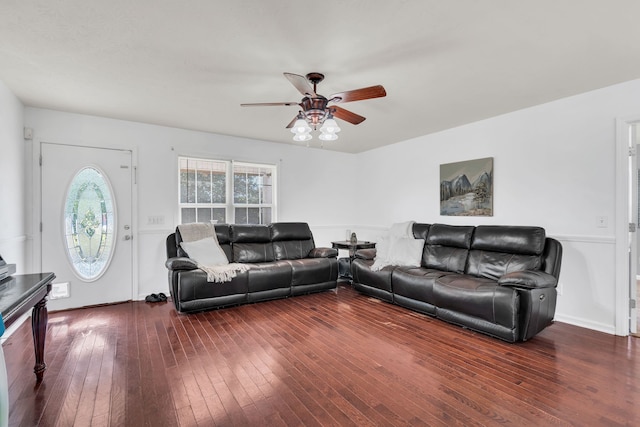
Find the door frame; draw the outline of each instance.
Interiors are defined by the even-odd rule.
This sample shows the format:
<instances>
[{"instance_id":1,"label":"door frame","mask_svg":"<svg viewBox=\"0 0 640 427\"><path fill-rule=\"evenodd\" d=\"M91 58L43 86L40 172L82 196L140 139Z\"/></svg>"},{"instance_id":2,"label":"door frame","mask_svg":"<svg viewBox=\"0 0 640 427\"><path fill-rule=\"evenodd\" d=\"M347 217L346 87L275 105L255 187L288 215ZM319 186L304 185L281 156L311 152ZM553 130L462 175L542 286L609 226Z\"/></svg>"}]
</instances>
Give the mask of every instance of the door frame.
<instances>
[{"instance_id":1,"label":"door frame","mask_svg":"<svg viewBox=\"0 0 640 427\"><path fill-rule=\"evenodd\" d=\"M616 174L615 181L616 185L615 194L616 205L615 214L615 234L616 238L615 249L615 335L627 336L630 334L630 316L631 312L630 305L631 283L629 253L629 220L628 216L629 208L629 182L630 178L629 163L629 131L633 125L640 122L640 115L621 118L616 118Z\"/></svg>"},{"instance_id":2,"label":"door frame","mask_svg":"<svg viewBox=\"0 0 640 427\"><path fill-rule=\"evenodd\" d=\"M42 171L40 162L43 144L62 145L72 147L76 147L127 151L131 152L132 168L131 209L132 261L131 284L131 295L133 300L139 298L138 249L137 241L139 237L138 226L138 194L137 190L138 172L138 157L137 146L124 146L115 144L108 147L82 142L73 141L67 142L53 142L48 138L38 139L34 138L32 154L32 195L31 205L33 209L31 225L33 232L31 257L35 271L42 271L42 233L40 228L42 221L42 188L41 183Z\"/></svg>"}]
</instances>

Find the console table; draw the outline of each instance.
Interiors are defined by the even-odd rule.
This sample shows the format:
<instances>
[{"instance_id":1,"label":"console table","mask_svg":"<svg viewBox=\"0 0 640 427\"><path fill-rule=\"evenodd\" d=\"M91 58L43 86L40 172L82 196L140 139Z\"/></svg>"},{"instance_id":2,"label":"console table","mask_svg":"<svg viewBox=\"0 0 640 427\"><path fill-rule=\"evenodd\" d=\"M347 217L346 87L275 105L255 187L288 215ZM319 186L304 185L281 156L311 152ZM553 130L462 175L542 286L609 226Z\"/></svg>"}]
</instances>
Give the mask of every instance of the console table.
<instances>
[{"instance_id":1,"label":"console table","mask_svg":"<svg viewBox=\"0 0 640 427\"><path fill-rule=\"evenodd\" d=\"M358 241L354 243L348 240L343 241L335 241L331 242L333 248L338 249L345 249L349 250L349 269L348 267L349 274L340 276L346 278L351 279L351 275L350 270L351 263L355 257L355 252L360 249L366 249L375 248L376 244L375 242L365 241Z\"/></svg>"},{"instance_id":2,"label":"console table","mask_svg":"<svg viewBox=\"0 0 640 427\"><path fill-rule=\"evenodd\" d=\"M51 284L55 277L54 273L38 273L34 274L15 275L0 281L0 312L7 328L31 308L32 310L32 331L34 343L35 357L34 371L38 384L42 381L46 365L44 361L44 352L48 318L46 303L46 298L51 289Z\"/></svg>"}]
</instances>

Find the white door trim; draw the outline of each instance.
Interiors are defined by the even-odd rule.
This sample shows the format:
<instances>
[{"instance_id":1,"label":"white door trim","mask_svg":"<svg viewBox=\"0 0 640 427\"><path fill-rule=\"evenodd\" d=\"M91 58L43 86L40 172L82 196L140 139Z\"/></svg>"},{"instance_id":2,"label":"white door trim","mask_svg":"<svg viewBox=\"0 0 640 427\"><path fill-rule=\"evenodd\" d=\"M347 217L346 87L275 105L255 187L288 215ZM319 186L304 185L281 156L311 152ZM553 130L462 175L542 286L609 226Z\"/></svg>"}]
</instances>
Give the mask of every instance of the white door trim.
<instances>
[{"instance_id":1,"label":"white door trim","mask_svg":"<svg viewBox=\"0 0 640 427\"><path fill-rule=\"evenodd\" d=\"M32 194L31 206L35 207L32 217L32 228L33 232L31 257L33 261L34 270L42 271L42 234L40 230L40 225L42 221L42 199L41 194L42 188L41 184L42 172L40 165L43 144L61 145L78 147L130 151L131 155L133 171L133 176L131 194L132 199L131 204L132 216L131 221L132 233L132 274L131 281L132 285L131 294L133 299L139 296L138 251L138 197L137 186L138 176L137 172L138 156L138 152L137 147L116 146L106 147L97 145L66 143L58 143L39 139L33 141L32 163L33 167L32 182Z\"/></svg>"},{"instance_id":2,"label":"white door trim","mask_svg":"<svg viewBox=\"0 0 640 427\"><path fill-rule=\"evenodd\" d=\"M640 115L616 119L616 174L615 181L616 185L615 194L615 234L616 238L615 253L615 331L616 335L626 336L630 334L629 323L629 305L630 285L629 274L630 270L628 248L628 228L629 220L628 215L629 191L629 131L632 124L640 121Z\"/></svg>"}]
</instances>

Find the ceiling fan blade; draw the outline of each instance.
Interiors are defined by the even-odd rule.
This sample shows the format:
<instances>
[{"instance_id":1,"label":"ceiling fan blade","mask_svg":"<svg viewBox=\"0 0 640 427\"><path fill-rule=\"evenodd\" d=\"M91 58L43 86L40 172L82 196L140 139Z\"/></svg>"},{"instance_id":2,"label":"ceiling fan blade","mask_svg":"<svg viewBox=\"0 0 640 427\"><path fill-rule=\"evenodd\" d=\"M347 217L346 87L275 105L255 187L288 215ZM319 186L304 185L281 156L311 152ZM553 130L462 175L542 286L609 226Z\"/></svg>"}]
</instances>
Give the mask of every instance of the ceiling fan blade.
<instances>
[{"instance_id":1,"label":"ceiling fan blade","mask_svg":"<svg viewBox=\"0 0 640 427\"><path fill-rule=\"evenodd\" d=\"M300 104L297 102L278 102L274 103L249 103L239 104L243 107L264 106L291 106L295 105L297 106Z\"/></svg>"},{"instance_id":2,"label":"ceiling fan blade","mask_svg":"<svg viewBox=\"0 0 640 427\"><path fill-rule=\"evenodd\" d=\"M348 122L356 125L364 121L366 118L343 108L336 106L332 106L328 109L330 109L334 117Z\"/></svg>"},{"instance_id":3,"label":"ceiling fan blade","mask_svg":"<svg viewBox=\"0 0 640 427\"><path fill-rule=\"evenodd\" d=\"M286 127L288 129L292 128L297 120L298 120L299 116L297 114L293 119Z\"/></svg>"},{"instance_id":4,"label":"ceiling fan blade","mask_svg":"<svg viewBox=\"0 0 640 427\"><path fill-rule=\"evenodd\" d=\"M386 92L383 86L379 85L374 86L338 93L332 95L328 98L334 102L350 102L369 99L375 98L382 97L386 96Z\"/></svg>"},{"instance_id":5,"label":"ceiling fan blade","mask_svg":"<svg viewBox=\"0 0 640 427\"><path fill-rule=\"evenodd\" d=\"M299 75L291 73L286 73L285 71L284 75L293 85L299 92L306 96L316 96L315 92L313 88L309 82L306 77Z\"/></svg>"}]
</instances>

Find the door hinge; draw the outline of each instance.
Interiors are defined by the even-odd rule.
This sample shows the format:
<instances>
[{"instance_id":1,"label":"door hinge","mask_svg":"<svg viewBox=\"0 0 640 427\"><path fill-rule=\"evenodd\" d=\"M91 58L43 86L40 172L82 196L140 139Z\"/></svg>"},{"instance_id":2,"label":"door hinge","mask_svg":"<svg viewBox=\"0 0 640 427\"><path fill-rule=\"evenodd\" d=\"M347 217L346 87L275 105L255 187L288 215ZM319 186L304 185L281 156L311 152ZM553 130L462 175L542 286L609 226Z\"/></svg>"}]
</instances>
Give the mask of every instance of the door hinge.
<instances>
[{"instance_id":1,"label":"door hinge","mask_svg":"<svg viewBox=\"0 0 640 427\"><path fill-rule=\"evenodd\" d=\"M629 223L629 232L636 232L637 230L637 225L634 223Z\"/></svg>"},{"instance_id":2,"label":"door hinge","mask_svg":"<svg viewBox=\"0 0 640 427\"><path fill-rule=\"evenodd\" d=\"M629 156L631 157L636 156L637 152L636 153L636 148L634 147L629 147Z\"/></svg>"},{"instance_id":3,"label":"door hinge","mask_svg":"<svg viewBox=\"0 0 640 427\"><path fill-rule=\"evenodd\" d=\"M41 234L43 231L43 224L44 223L40 222L40 227L39 227L40 229Z\"/></svg>"},{"instance_id":4,"label":"door hinge","mask_svg":"<svg viewBox=\"0 0 640 427\"><path fill-rule=\"evenodd\" d=\"M630 299L629 302L630 309L635 309L636 307L636 300L634 299Z\"/></svg>"},{"instance_id":5,"label":"door hinge","mask_svg":"<svg viewBox=\"0 0 640 427\"><path fill-rule=\"evenodd\" d=\"M39 157L39 166L42 166L43 161L42 154L40 154Z\"/></svg>"}]
</instances>

